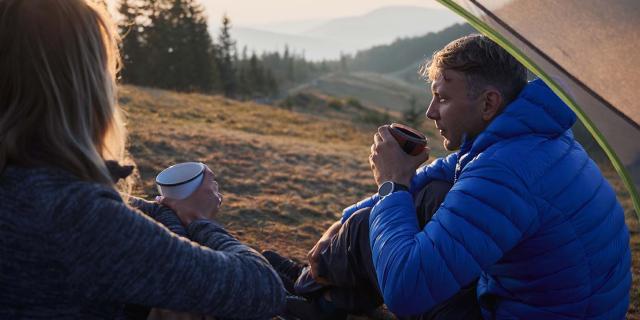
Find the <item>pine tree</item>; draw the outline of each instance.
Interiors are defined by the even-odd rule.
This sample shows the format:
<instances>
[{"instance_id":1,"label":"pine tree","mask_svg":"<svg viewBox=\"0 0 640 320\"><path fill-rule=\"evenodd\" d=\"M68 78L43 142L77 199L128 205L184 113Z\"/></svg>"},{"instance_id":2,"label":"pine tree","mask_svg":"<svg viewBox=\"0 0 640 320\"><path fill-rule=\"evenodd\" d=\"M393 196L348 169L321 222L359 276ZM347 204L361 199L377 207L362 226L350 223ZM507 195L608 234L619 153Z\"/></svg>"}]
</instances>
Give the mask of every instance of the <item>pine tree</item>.
<instances>
[{"instance_id":1,"label":"pine tree","mask_svg":"<svg viewBox=\"0 0 640 320\"><path fill-rule=\"evenodd\" d=\"M285 69L286 77L287 80L292 82L296 80L295 77L294 63L294 59L292 55L290 54L288 45L285 45L285 48L283 56L283 61L285 65Z\"/></svg>"},{"instance_id":2,"label":"pine tree","mask_svg":"<svg viewBox=\"0 0 640 320\"><path fill-rule=\"evenodd\" d=\"M173 50L174 38L168 15L169 5L168 0L147 0L142 7L146 15L148 22L145 32L145 41L146 61L144 66L145 84L151 86L163 88L171 88L170 84L170 80L174 75L175 67L170 63L173 59L172 54Z\"/></svg>"},{"instance_id":3,"label":"pine tree","mask_svg":"<svg viewBox=\"0 0 640 320\"><path fill-rule=\"evenodd\" d=\"M264 76L264 72L255 53L254 51L249 61L248 74L250 80L251 94L252 96L257 97L264 96L264 83L265 85Z\"/></svg>"},{"instance_id":4,"label":"pine tree","mask_svg":"<svg viewBox=\"0 0 640 320\"><path fill-rule=\"evenodd\" d=\"M206 92L210 92L215 89L218 76L217 73L217 67L214 60L214 48L211 37L208 31L207 19L204 13L203 7L195 2L195 0L186 0L187 4L185 31L188 41L189 57L182 60L185 63L184 70L188 71L184 74L185 79L190 79L194 89Z\"/></svg>"},{"instance_id":5,"label":"pine tree","mask_svg":"<svg viewBox=\"0 0 640 320\"><path fill-rule=\"evenodd\" d=\"M326 60L323 59L320 65L320 71L323 72L329 72L330 70L330 68Z\"/></svg>"},{"instance_id":6,"label":"pine tree","mask_svg":"<svg viewBox=\"0 0 640 320\"><path fill-rule=\"evenodd\" d=\"M246 98L249 97L251 91L250 87L248 71L248 66L249 60L247 50L248 52L247 46L243 46L242 54L236 65L237 92L238 97Z\"/></svg>"},{"instance_id":7,"label":"pine tree","mask_svg":"<svg viewBox=\"0 0 640 320\"><path fill-rule=\"evenodd\" d=\"M278 84L274 76L272 71L270 69L266 69L265 77L267 94L270 96L274 97L278 95Z\"/></svg>"},{"instance_id":8,"label":"pine tree","mask_svg":"<svg viewBox=\"0 0 640 320\"><path fill-rule=\"evenodd\" d=\"M223 17L220 32L218 39L218 68L221 81L222 90L225 96L230 97L235 97L237 88L237 85L235 69L233 58L235 55L235 42L230 36L231 21L226 14Z\"/></svg>"},{"instance_id":9,"label":"pine tree","mask_svg":"<svg viewBox=\"0 0 640 320\"><path fill-rule=\"evenodd\" d=\"M246 62L248 59L248 49L246 45L244 45L243 48L242 53L241 60Z\"/></svg>"},{"instance_id":10,"label":"pine tree","mask_svg":"<svg viewBox=\"0 0 640 320\"><path fill-rule=\"evenodd\" d=\"M341 51L340 54L340 71L344 73L348 73L348 67L347 62L349 57L347 56L349 55L343 54Z\"/></svg>"},{"instance_id":11,"label":"pine tree","mask_svg":"<svg viewBox=\"0 0 640 320\"><path fill-rule=\"evenodd\" d=\"M122 17L118 24L118 31L122 38L121 47L123 67L121 71L121 77L125 83L138 84L143 84L143 72L142 67L144 56L143 41L143 37L141 33L143 26L137 21L142 15L139 4L130 0L121 0L118 10Z\"/></svg>"},{"instance_id":12,"label":"pine tree","mask_svg":"<svg viewBox=\"0 0 640 320\"><path fill-rule=\"evenodd\" d=\"M144 55L140 55L136 62L136 70L144 69L139 72L144 74L144 79L137 83L180 91L197 91L210 92L215 88L216 80L216 68L213 58L213 48L202 6L194 0L147 0L140 10L144 12L147 21L144 31Z\"/></svg>"}]
</instances>

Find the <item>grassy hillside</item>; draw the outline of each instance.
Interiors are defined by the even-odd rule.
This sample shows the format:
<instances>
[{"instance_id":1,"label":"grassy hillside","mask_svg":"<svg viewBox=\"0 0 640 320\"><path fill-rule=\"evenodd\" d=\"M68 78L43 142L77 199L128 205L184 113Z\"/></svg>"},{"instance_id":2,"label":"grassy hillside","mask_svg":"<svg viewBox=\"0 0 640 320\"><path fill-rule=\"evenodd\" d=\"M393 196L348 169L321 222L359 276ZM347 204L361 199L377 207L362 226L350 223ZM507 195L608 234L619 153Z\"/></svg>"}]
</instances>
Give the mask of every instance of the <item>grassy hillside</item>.
<instances>
[{"instance_id":1,"label":"grassy hillside","mask_svg":"<svg viewBox=\"0 0 640 320\"><path fill-rule=\"evenodd\" d=\"M473 28L466 24L456 24L437 32L432 32L422 36L399 39L390 44L376 46L366 50L361 50L352 58L347 59L346 64L349 73L334 73L322 76L312 81L289 90L290 95L302 92L312 92L345 98L352 97L359 99L367 104L383 110L403 111L409 109L412 97L416 97L418 105L424 105L431 99L425 82L421 79L417 72L421 64L435 52L454 39L474 32Z\"/></svg>"},{"instance_id":2,"label":"grassy hillside","mask_svg":"<svg viewBox=\"0 0 640 320\"><path fill-rule=\"evenodd\" d=\"M314 95L293 99L287 108L245 103L200 94L179 94L160 90L123 86L120 101L127 113L130 136L129 149L138 166L140 183L134 194L150 197L157 194L153 182L156 174L170 164L185 161L201 161L209 165L215 172L226 200L219 220L238 238L259 249L271 248L299 259L303 258L325 228L338 219L342 208L376 191L367 161L376 123L354 121L371 112L346 103L331 107L322 96ZM630 199L611 170L606 172L618 190L628 216L628 224L633 231L634 275L640 274L638 225L632 214ZM639 319L638 297L640 284L639 279L635 277L629 318ZM435 156L444 154L439 139L434 137L433 128L429 122L423 129L430 135ZM311 109L306 110L297 105L301 101L295 99L310 99L312 103L305 102Z\"/></svg>"},{"instance_id":3,"label":"grassy hillside","mask_svg":"<svg viewBox=\"0 0 640 320\"><path fill-rule=\"evenodd\" d=\"M430 92L427 93L428 86L425 82L420 86L403 81L391 76L368 72L352 72L350 73L334 73L323 76L308 83L299 86L290 90L290 94L302 92L320 93L326 95L344 98L353 97L373 107L383 110L397 111L400 112L410 108L410 100L412 96L416 98L418 105L424 106L430 98ZM417 76L417 68L413 71Z\"/></svg>"},{"instance_id":4,"label":"grassy hillside","mask_svg":"<svg viewBox=\"0 0 640 320\"><path fill-rule=\"evenodd\" d=\"M215 172L225 198L225 207L220 219L240 238L259 248L273 247L301 258L327 226L338 218L344 207L367 195L376 191L371 177L367 160L373 134L377 125L371 124L354 125L349 119L329 119L322 116L289 111L282 108L241 102L197 94L182 95L166 91L125 86L121 91L121 103L128 115L128 125L130 133L130 151L138 166L142 185L136 192L148 196L156 194L153 178L160 170L173 163L185 161L201 161L209 165Z\"/></svg>"}]
</instances>

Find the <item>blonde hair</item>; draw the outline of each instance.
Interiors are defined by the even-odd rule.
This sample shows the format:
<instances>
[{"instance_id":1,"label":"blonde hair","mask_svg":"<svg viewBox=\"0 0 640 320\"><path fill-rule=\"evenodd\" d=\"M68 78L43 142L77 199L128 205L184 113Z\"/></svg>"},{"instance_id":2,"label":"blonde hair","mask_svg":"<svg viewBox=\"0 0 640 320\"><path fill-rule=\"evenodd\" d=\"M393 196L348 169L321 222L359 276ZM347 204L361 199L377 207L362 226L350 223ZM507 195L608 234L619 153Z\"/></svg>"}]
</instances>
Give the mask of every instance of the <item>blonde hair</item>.
<instances>
[{"instance_id":1,"label":"blonde hair","mask_svg":"<svg viewBox=\"0 0 640 320\"><path fill-rule=\"evenodd\" d=\"M52 166L64 169L81 179L112 185L112 181L104 163L108 159L119 161L123 159L126 135L120 113L117 107L115 78L120 64L117 32L111 19L103 7L84 0L0 0L0 87L0 173L10 164L21 166Z\"/></svg>"},{"instance_id":2,"label":"blonde hair","mask_svg":"<svg viewBox=\"0 0 640 320\"><path fill-rule=\"evenodd\" d=\"M441 75L443 70L452 70L459 71L465 74L469 90L468 95L474 98L487 84L497 87L508 102L514 100L527 83L527 69L505 50L486 36L478 34L473 34L456 39L442 49L434 53L431 59L425 62L421 67L419 74L429 81L433 81Z\"/></svg>"}]
</instances>

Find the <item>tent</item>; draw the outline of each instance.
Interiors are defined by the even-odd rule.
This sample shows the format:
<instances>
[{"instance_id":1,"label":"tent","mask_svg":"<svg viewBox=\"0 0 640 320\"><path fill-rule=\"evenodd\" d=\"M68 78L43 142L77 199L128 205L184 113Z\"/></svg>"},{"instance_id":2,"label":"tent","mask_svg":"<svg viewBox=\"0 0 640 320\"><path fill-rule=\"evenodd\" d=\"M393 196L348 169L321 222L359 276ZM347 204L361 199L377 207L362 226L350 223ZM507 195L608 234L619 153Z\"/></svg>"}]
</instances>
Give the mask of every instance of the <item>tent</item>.
<instances>
[{"instance_id":1,"label":"tent","mask_svg":"<svg viewBox=\"0 0 640 320\"><path fill-rule=\"evenodd\" d=\"M506 49L530 70L548 84L559 97L571 107L593 138L602 149L623 181L631 196L637 217L640 219L640 199L637 192L640 188L640 1L632 0L603 1L597 0L438 0L443 4L466 19L471 25Z\"/></svg>"}]
</instances>

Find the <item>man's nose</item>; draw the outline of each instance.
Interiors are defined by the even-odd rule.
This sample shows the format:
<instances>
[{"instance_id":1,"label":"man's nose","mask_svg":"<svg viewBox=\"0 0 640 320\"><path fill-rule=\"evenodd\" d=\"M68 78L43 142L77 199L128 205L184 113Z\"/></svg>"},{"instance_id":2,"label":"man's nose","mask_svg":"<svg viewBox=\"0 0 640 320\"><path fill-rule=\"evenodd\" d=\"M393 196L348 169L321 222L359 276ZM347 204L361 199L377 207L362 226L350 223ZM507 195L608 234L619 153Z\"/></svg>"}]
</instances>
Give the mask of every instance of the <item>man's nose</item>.
<instances>
[{"instance_id":1,"label":"man's nose","mask_svg":"<svg viewBox=\"0 0 640 320\"><path fill-rule=\"evenodd\" d=\"M434 104L434 100L432 100L427 109L426 113L426 117L432 120L437 120L438 118L438 112L437 107L435 102Z\"/></svg>"}]
</instances>

